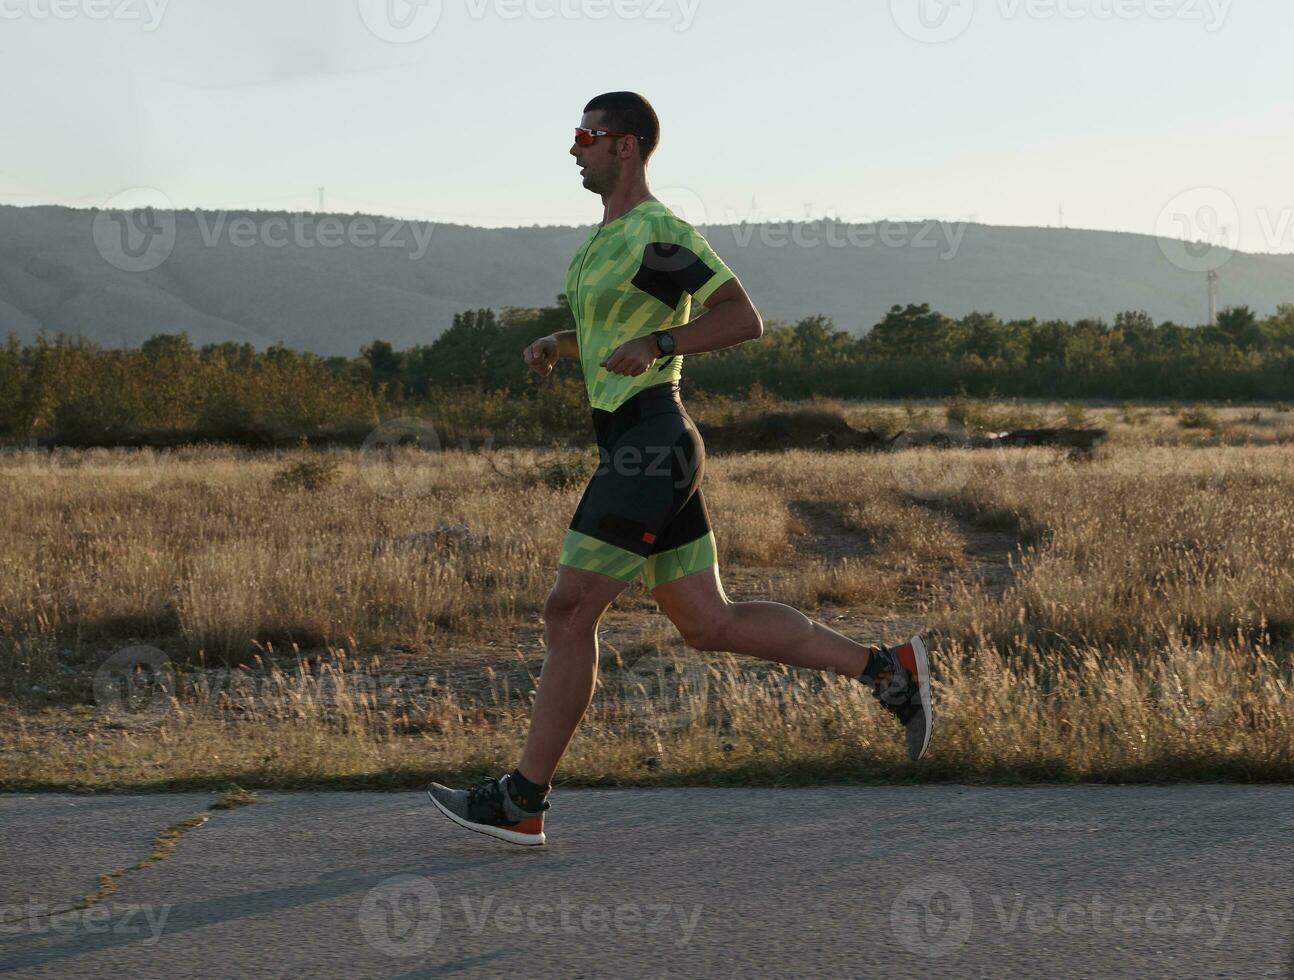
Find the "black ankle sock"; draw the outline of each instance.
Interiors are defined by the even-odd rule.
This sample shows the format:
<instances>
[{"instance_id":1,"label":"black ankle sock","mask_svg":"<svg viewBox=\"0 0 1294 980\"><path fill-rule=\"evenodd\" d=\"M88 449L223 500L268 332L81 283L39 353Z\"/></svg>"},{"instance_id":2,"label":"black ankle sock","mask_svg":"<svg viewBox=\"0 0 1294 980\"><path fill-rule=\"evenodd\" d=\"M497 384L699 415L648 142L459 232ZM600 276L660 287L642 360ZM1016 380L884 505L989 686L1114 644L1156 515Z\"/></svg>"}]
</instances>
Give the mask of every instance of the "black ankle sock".
<instances>
[{"instance_id":1,"label":"black ankle sock","mask_svg":"<svg viewBox=\"0 0 1294 980\"><path fill-rule=\"evenodd\" d=\"M887 657L885 657L886 649L883 645L877 645L869 658L868 662L859 679L865 682L873 683L881 672L888 669Z\"/></svg>"},{"instance_id":2,"label":"black ankle sock","mask_svg":"<svg viewBox=\"0 0 1294 980\"><path fill-rule=\"evenodd\" d=\"M509 794L515 804L527 811L534 811L540 808L551 789L551 785L545 786L533 783L526 778L517 768L508 777Z\"/></svg>"}]
</instances>

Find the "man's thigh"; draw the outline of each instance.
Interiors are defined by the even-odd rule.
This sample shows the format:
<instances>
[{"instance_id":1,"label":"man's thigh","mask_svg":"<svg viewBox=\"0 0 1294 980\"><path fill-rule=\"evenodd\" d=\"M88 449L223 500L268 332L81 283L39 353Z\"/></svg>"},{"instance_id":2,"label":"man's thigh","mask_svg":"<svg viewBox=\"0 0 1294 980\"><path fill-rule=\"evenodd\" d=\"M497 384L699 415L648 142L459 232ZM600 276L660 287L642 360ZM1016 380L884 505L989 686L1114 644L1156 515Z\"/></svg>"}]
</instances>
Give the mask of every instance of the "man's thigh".
<instances>
[{"instance_id":1,"label":"man's thigh","mask_svg":"<svg viewBox=\"0 0 1294 980\"><path fill-rule=\"evenodd\" d=\"M701 634L719 622L725 614L729 601L723 588L717 562L652 588L652 595L661 610L685 637Z\"/></svg>"}]
</instances>

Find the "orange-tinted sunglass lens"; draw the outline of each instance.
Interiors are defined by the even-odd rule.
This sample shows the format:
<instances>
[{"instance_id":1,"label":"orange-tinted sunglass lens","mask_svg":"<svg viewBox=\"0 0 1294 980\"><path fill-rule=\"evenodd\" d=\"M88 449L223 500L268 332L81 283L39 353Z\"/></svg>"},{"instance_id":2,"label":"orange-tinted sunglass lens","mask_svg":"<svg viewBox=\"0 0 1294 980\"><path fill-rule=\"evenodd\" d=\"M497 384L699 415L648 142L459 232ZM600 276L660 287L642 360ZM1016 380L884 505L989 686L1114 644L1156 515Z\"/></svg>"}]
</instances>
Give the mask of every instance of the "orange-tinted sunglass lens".
<instances>
[{"instance_id":1,"label":"orange-tinted sunglass lens","mask_svg":"<svg viewBox=\"0 0 1294 980\"><path fill-rule=\"evenodd\" d=\"M595 141L592 131L582 128L576 128L575 133L575 141L577 145L584 146L591 146Z\"/></svg>"}]
</instances>

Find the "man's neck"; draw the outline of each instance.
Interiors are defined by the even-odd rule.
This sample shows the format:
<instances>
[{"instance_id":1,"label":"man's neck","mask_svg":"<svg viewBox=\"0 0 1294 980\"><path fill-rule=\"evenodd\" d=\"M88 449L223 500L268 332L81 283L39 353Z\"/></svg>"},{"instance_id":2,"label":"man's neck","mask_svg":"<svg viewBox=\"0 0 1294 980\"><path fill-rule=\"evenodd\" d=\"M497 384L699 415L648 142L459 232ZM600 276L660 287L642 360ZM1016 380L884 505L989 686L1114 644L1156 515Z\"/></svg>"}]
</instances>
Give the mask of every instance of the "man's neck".
<instances>
[{"instance_id":1,"label":"man's neck","mask_svg":"<svg viewBox=\"0 0 1294 980\"><path fill-rule=\"evenodd\" d=\"M604 211L603 225L615 220L628 212L652 195L644 177L624 187L619 187L603 197Z\"/></svg>"}]
</instances>

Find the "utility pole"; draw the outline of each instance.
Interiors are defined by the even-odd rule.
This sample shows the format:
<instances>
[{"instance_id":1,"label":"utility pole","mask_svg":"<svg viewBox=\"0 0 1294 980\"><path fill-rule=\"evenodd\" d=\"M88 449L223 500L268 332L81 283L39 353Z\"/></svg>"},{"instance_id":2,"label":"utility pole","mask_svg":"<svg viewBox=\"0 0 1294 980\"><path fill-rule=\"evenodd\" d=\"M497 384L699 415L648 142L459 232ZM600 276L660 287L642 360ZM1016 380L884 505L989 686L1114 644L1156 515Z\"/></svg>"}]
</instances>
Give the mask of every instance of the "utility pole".
<instances>
[{"instance_id":1,"label":"utility pole","mask_svg":"<svg viewBox=\"0 0 1294 980\"><path fill-rule=\"evenodd\" d=\"M1209 325L1213 326L1217 324L1218 311L1217 307L1218 301L1218 288L1219 276L1216 270L1210 270L1207 274L1209 305Z\"/></svg>"},{"instance_id":2,"label":"utility pole","mask_svg":"<svg viewBox=\"0 0 1294 980\"><path fill-rule=\"evenodd\" d=\"M318 186L318 212L322 214L325 210L325 186Z\"/></svg>"}]
</instances>

